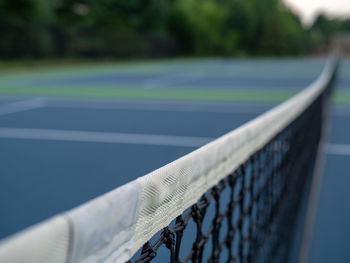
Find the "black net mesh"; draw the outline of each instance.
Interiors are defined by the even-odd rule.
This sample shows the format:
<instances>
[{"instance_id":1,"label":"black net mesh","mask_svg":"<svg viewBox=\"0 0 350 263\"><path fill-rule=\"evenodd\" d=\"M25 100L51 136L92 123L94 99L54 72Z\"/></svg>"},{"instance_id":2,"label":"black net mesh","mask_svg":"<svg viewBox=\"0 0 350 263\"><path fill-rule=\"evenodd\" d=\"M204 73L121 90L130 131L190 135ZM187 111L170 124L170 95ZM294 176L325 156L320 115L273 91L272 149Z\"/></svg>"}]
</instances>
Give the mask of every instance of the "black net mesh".
<instances>
[{"instance_id":1,"label":"black net mesh","mask_svg":"<svg viewBox=\"0 0 350 263\"><path fill-rule=\"evenodd\" d=\"M147 242L142 249L130 262L136 263L149 262L156 258L158 250L163 246L169 251L167 261L180 263L185 262L287 262L301 202L307 202L307 193L311 183L323 126L325 105L328 99L331 82L326 90L296 119L242 165L204 194L200 200L183 214L177 217L172 224L161 231L154 241ZM183 238L189 224L194 224L196 233L192 236L186 236L186 246ZM204 221L211 221L209 227L204 227ZM212 204L212 212L208 213L209 204ZM223 197L224 190L228 193ZM190 238L192 245L188 244Z\"/></svg>"}]
</instances>

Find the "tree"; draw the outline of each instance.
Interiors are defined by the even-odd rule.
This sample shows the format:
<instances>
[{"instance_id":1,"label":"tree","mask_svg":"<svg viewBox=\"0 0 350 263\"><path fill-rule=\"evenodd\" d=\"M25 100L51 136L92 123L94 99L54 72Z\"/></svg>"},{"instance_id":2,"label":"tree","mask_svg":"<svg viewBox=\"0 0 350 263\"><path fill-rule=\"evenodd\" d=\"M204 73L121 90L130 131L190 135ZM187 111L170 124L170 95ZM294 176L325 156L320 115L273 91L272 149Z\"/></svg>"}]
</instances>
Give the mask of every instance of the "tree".
<instances>
[{"instance_id":1,"label":"tree","mask_svg":"<svg viewBox=\"0 0 350 263\"><path fill-rule=\"evenodd\" d=\"M49 1L43 0L0 0L0 55L7 58L33 56L35 57L42 56L47 56L50 52L50 34L48 29L52 16L52 9Z\"/></svg>"}]
</instances>

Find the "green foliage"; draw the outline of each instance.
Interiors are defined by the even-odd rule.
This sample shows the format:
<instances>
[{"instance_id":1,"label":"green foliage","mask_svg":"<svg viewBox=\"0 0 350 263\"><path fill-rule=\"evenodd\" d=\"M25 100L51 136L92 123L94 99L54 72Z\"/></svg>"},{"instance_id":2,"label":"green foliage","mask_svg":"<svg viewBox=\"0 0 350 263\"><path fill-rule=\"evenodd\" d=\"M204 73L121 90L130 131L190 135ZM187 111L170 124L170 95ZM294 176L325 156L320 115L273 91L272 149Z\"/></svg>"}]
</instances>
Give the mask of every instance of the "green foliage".
<instances>
[{"instance_id":1,"label":"green foliage","mask_svg":"<svg viewBox=\"0 0 350 263\"><path fill-rule=\"evenodd\" d=\"M179 55L294 55L306 53L321 44L326 43L333 32L350 30L350 21L331 20L320 14L311 29L305 29L300 22L299 18L284 6L280 0L116 0L0 0L0 57L9 58L43 57L54 56L59 57L84 56L114 56L121 57Z\"/></svg>"},{"instance_id":2,"label":"green foliage","mask_svg":"<svg viewBox=\"0 0 350 263\"><path fill-rule=\"evenodd\" d=\"M44 56L50 54L50 37L47 26L49 25L52 15L50 6L48 1L43 0L0 0L0 56L5 57L9 57Z\"/></svg>"},{"instance_id":3,"label":"green foliage","mask_svg":"<svg viewBox=\"0 0 350 263\"><path fill-rule=\"evenodd\" d=\"M224 9L224 26L222 30L224 31L224 35L228 34L229 36L231 35L236 41L235 45L227 46L225 48L231 48L231 50L235 48L237 53L251 52L256 49L256 43L255 39L254 39L257 35L258 18L256 14L257 13L254 5L254 1L249 0L245 1L237 0L226 0L225 3L226 7Z\"/></svg>"},{"instance_id":4,"label":"green foliage","mask_svg":"<svg viewBox=\"0 0 350 263\"><path fill-rule=\"evenodd\" d=\"M222 26L222 13L221 6L216 3L218 1L210 0L177 0L172 7L172 14L169 23L169 27L170 31L174 30L174 34L178 40L179 44L184 39L183 52L192 53L199 55L204 55L209 53L213 54L220 53L222 37L220 30Z\"/></svg>"},{"instance_id":5,"label":"green foliage","mask_svg":"<svg viewBox=\"0 0 350 263\"><path fill-rule=\"evenodd\" d=\"M100 28L112 28L120 30L141 32L162 30L168 13L169 3L165 0L164 1L158 0L100 0L98 1L90 0L85 2L87 7L88 7L89 11L87 15L91 24Z\"/></svg>"},{"instance_id":6,"label":"green foliage","mask_svg":"<svg viewBox=\"0 0 350 263\"><path fill-rule=\"evenodd\" d=\"M321 45L325 46L329 45L330 39L333 34L339 32L350 32L350 19L335 19L329 18L325 15L321 13L316 17L316 18L311 28L310 27L310 31L314 39L318 39L312 41L317 43L312 45L316 47Z\"/></svg>"},{"instance_id":7,"label":"green foliage","mask_svg":"<svg viewBox=\"0 0 350 263\"><path fill-rule=\"evenodd\" d=\"M184 53L225 55L250 54L257 55L261 54L274 55L299 54L305 52L306 33L298 18L289 11L278 0L259 0L261 1L250 0L176 0L172 8L172 19L170 25L170 31L175 33L176 37L180 43L183 43L182 50L188 51Z\"/></svg>"},{"instance_id":8,"label":"green foliage","mask_svg":"<svg viewBox=\"0 0 350 263\"><path fill-rule=\"evenodd\" d=\"M264 54L272 55L273 54L278 55L282 55L286 54L295 55L305 52L306 35L302 26L297 18L292 14L286 10L277 12L276 11L270 15L265 21L263 33L261 41L260 52Z\"/></svg>"}]
</instances>

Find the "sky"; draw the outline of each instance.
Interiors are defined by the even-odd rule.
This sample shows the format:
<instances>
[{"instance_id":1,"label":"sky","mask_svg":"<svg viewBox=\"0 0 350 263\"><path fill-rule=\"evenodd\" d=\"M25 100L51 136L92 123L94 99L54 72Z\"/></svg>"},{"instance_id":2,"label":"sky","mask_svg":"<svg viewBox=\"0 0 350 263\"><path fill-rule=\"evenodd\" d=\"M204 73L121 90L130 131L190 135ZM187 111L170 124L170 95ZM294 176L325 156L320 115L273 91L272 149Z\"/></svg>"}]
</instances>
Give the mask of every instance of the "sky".
<instances>
[{"instance_id":1,"label":"sky","mask_svg":"<svg viewBox=\"0 0 350 263\"><path fill-rule=\"evenodd\" d=\"M283 0L287 5L291 7L294 11L300 15L302 20L304 24L311 24L317 13L321 12L325 13L330 16L334 17L335 16L345 16L350 17L350 0Z\"/></svg>"}]
</instances>

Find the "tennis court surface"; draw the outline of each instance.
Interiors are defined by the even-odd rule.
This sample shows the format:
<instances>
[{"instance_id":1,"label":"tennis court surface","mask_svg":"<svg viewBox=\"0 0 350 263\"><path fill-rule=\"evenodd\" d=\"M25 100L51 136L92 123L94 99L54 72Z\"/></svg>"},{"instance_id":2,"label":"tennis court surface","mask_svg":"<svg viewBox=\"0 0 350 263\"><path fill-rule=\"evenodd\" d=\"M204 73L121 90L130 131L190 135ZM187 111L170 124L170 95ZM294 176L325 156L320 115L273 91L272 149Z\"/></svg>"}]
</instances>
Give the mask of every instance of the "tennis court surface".
<instances>
[{"instance_id":1,"label":"tennis court surface","mask_svg":"<svg viewBox=\"0 0 350 263\"><path fill-rule=\"evenodd\" d=\"M320 75L325 61L321 59L299 60L218 60L161 62L122 65L101 65L95 68L83 67L76 71L63 69L8 75L0 77L0 124L2 191L0 205L5 214L0 228L0 238L4 238L24 228L79 205L156 169L208 143L213 142L169 166L155 172L157 179L142 179L112 192L106 196L65 214L38 228L21 241L4 242L0 255L11 256L11 248L20 249L27 242L32 243L30 255L15 255L29 258L39 256L44 263L55 257L59 262L94 262L101 260L124 262L156 232L166 226L174 218L176 222L153 239L151 243L133 257L133 262L147 262L161 246L153 262L169 261L170 255L173 262L196 261L202 256L215 262L229 257L237 262L274 260L280 262L289 257L288 248L300 237L292 235L300 226L293 227L294 222L302 221L299 207L303 211L311 183L321 131L323 100L318 98L315 102L296 105L309 105L307 117L299 118L294 111L285 109L283 121L259 122L253 128L222 137L220 147L214 140L249 121L305 88ZM331 119L333 130L330 143L324 145L327 153L325 175L334 174L341 177L346 169L348 138L346 128L349 112L345 96L338 96L338 102ZM321 201L316 217L314 241L311 242L311 262L319 262L320 253L316 253L327 238L327 233L316 230L329 223L327 202L341 197L334 194L334 186L346 193L330 178L327 187L321 187ZM347 95L348 79L344 75L344 62L337 88ZM201 195L219 182L196 206L190 208ZM261 139L258 124L272 133ZM36 241L36 235L47 238L47 242ZM211 147L213 151L209 155L203 150ZM305 126L307 132L294 132ZM297 166L287 160L297 161L302 164ZM219 207L215 206L220 196L222 203ZM185 189L194 189L187 197ZM192 231L199 225L204 227L199 231ZM257 231L268 224L268 230ZM289 126L283 122L294 119ZM176 244L182 239L182 249ZM305 155L297 154L305 148ZM198 246L191 245L196 238ZM233 205L227 205L232 197ZM184 229L184 238L179 237Z\"/></svg>"}]
</instances>

